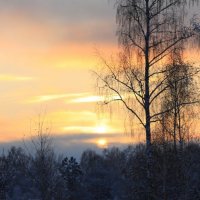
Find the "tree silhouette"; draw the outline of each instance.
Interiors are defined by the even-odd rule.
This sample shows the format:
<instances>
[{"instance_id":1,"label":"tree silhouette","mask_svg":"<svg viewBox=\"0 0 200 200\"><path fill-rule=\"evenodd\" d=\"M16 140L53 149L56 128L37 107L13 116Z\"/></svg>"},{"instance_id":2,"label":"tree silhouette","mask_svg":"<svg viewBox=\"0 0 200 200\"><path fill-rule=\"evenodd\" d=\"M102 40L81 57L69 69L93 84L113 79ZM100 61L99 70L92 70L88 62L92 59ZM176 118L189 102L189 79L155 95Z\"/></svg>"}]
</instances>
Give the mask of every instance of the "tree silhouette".
<instances>
[{"instance_id":1,"label":"tree silhouette","mask_svg":"<svg viewBox=\"0 0 200 200\"><path fill-rule=\"evenodd\" d=\"M199 102L198 94L199 90L194 81L199 72L199 68L195 68L191 65L184 63L180 61L172 61L174 62L166 67L166 85L168 85L168 89L166 93L162 102L162 110L164 111L168 110L168 112L164 112L161 118L162 132L166 132L160 134L165 134L164 140L168 139L173 138L173 143L176 151L177 142L178 140L181 148L182 148L185 141L188 140L189 128L188 126L189 122L189 118L192 114L192 106L198 104Z\"/></svg>"},{"instance_id":2,"label":"tree silhouette","mask_svg":"<svg viewBox=\"0 0 200 200\"><path fill-rule=\"evenodd\" d=\"M160 116L169 110L163 111L160 107L160 100L169 87L169 85L165 85L166 77L162 75L166 71L165 66L170 63L170 58L176 51L180 56L183 51L186 43L191 39L198 35L199 27L198 21L193 19L190 24L185 16L186 16L186 12L189 8L189 3L194 3L199 1L189 0L190 1L181 0L118 0L116 4L117 10L117 16L118 31L117 33L122 50L117 62L113 64L108 63L107 61L103 60L104 64L101 71L97 73L99 83L100 93L107 94L108 96L105 100L105 104L118 101L122 102L128 112L139 121L140 124L144 127L146 135L146 155L148 159L147 166L147 174L149 182L149 189L147 187L148 199L152 199L151 192L151 170L152 166L151 157L151 153L152 133L151 135L152 124L160 120Z\"/></svg>"},{"instance_id":3,"label":"tree silhouette","mask_svg":"<svg viewBox=\"0 0 200 200\"><path fill-rule=\"evenodd\" d=\"M69 160L66 156L65 160L64 158L60 167L60 172L63 179L65 183L67 191L67 199L71 200L75 200L76 198L76 194L79 188L80 184L80 180L82 173L80 166L77 162L75 158L71 157Z\"/></svg>"}]
</instances>

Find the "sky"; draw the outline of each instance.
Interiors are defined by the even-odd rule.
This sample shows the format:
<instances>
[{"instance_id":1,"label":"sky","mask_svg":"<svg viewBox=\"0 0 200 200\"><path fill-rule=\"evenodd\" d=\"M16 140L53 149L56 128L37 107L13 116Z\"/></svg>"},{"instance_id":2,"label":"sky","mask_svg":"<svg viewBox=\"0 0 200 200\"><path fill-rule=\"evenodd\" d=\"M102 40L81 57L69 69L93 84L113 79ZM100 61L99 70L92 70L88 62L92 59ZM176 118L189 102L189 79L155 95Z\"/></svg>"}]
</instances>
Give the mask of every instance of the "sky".
<instances>
[{"instance_id":1,"label":"sky","mask_svg":"<svg viewBox=\"0 0 200 200\"><path fill-rule=\"evenodd\" d=\"M110 113L109 109L102 110L96 103L102 100L97 91L95 78L92 71L98 68L99 62L99 55L105 57L116 53L118 47L116 33L116 28L115 9L112 1L106 0L13 0L0 0L0 23L1 27L0 38L0 139L0 145L5 145L22 144L24 139L36 136L39 122L44 122L43 131L48 130L54 139L58 149L62 152L67 148L71 153L78 152L85 148L104 148L113 145L121 146L143 140L142 133L132 138L124 133L125 130L124 123L125 116L120 114L121 110ZM191 60L195 59L190 56Z\"/></svg>"},{"instance_id":2,"label":"sky","mask_svg":"<svg viewBox=\"0 0 200 200\"><path fill-rule=\"evenodd\" d=\"M115 15L115 10L112 3L107 0L31 0L11 0L6 1L0 0L0 22L1 26L0 43L0 102L1 106L0 113L0 144L16 144L24 139L34 136L37 132L38 123L44 120L44 133L47 127L57 142L63 148L67 147L73 149L80 145L87 147L106 147L111 144L120 145L132 143L132 139L124 134L124 120L117 115L110 116L109 110L102 111L97 105L97 101L101 100L96 90L96 81L91 71L98 67L99 54L104 56L116 52L117 46Z\"/></svg>"}]
</instances>

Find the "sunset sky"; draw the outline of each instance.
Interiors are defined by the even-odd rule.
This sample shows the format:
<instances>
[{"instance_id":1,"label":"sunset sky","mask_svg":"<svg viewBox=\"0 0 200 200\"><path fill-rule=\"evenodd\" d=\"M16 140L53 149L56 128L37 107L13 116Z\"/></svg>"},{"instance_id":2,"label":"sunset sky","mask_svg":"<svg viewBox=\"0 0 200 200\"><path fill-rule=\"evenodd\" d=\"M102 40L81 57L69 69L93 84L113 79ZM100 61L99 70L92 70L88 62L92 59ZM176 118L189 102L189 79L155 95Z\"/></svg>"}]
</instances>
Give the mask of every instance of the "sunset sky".
<instances>
[{"instance_id":1,"label":"sunset sky","mask_svg":"<svg viewBox=\"0 0 200 200\"><path fill-rule=\"evenodd\" d=\"M60 137L65 137L63 145L69 145L70 142L95 145L104 147L111 143L116 144L129 142L130 138L124 135L124 121L115 115L110 118L109 114L100 112L96 102L101 99L95 90L95 78L91 73L98 65L98 53L105 55L110 55L117 50L117 45L115 15L115 10L112 3L106 0L21 0L4 1L0 0L0 22L1 26L0 43L0 102L1 106L0 113L0 143L17 141L35 134L34 131L37 127L38 117L40 113L45 119L45 125L51 127L51 133Z\"/></svg>"},{"instance_id":2,"label":"sunset sky","mask_svg":"<svg viewBox=\"0 0 200 200\"><path fill-rule=\"evenodd\" d=\"M97 105L97 101L103 100L98 95L95 86L96 82L94 77L90 71L97 69L99 62L99 54L106 57L115 53L118 47L116 33L115 9L112 1L104 0L20 0L5 1L0 0L0 23L1 27L0 40L0 102L1 106L0 111L0 144L21 142L23 138L28 138L35 135L40 114L45 122L45 127L50 128L50 131L57 143L64 148L68 147L72 150L80 146L89 147L106 147L112 144L117 145L130 143L139 139L140 135L136 138L132 139L124 134L124 116L118 115L114 113L111 117L108 110L102 111ZM199 54L188 54L191 60L196 59Z\"/></svg>"}]
</instances>

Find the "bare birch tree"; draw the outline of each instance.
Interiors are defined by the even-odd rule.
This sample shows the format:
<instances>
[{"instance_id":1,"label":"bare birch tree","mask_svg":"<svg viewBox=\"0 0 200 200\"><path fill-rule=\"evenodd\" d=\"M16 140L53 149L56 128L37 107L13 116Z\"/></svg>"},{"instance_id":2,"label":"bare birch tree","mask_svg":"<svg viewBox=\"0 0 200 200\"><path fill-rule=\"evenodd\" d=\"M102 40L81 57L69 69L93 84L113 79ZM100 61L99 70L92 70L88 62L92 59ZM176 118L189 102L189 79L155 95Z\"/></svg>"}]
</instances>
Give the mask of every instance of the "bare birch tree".
<instances>
[{"instance_id":1,"label":"bare birch tree","mask_svg":"<svg viewBox=\"0 0 200 200\"><path fill-rule=\"evenodd\" d=\"M150 124L157 122L162 114L169 111L172 107L166 110L160 110L160 100L170 85L165 85L166 81L166 77L163 73L167 70L163 67L168 64L170 58L174 51L179 52L183 51L186 43L191 39L198 35L200 28L199 24L197 20L190 21L185 17L190 3L197 3L198 0L119 0L116 2L117 12L116 18L117 18L118 31L117 33L123 52L119 57L117 64L110 64L104 60L103 70L97 74L100 84L99 89L110 96L104 100L106 104L116 101L121 101L132 116L136 117L140 124L144 127L146 135L146 151L148 160L147 175L150 180L151 159L151 145L152 137L151 131L152 125ZM148 198L151 199L150 188L148 188Z\"/></svg>"},{"instance_id":2,"label":"bare birch tree","mask_svg":"<svg viewBox=\"0 0 200 200\"><path fill-rule=\"evenodd\" d=\"M117 3L117 15L118 33L119 41L123 48L123 52L120 56L118 64L116 65L109 64L108 62L104 61L104 67L102 72L97 73L98 78L101 83L100 86L101 91L107 92L111 95L105 101L106 104L114 101L121 101L129 112L137 118L146 131L146 141L147 149L150 149L151 143L151 123L156 122L158 118L164 111L159 112L155 107L157 101L169 87L169 85L165 85L167 77L163 75L166 71L165 66L169 63L169 58L174 51L182 51L185 43L191 38L197 35L197 22L188 24L185 18L187 5L189 1L173 0L169 1L163 0L119 0ZM140 114L135 107L140 107L142 108L143 114Z\"/></svg>"},{"instance_id":3,"label":"bare birch tree","mask_svg":"<svg viewBox=\"0 0 200 200\"><path fill-rule=\"evenodd\" d=\"M199 68L195 68L191 65L183 63L181 60L174 60L172 64L166 66L166 73L167 80L166 78L166 83L169 87L164 96L162 103L162 107L161 109L165 110L169 110L169 112L163 113L161 122L162 130L166 133L160 133L165 135L164 140L166 139L165 137L173 138L174 149L176 150L177 142L178 140L182 149L184 141L186 141L186 137L188 137L189 131L188 122L189 124L189 118L192 114L193 106L199 104L199 89L195 83L194 79L198 77L199 72Z\"/></svg>"},{"instance_id":4,"label":"bare birch tree","mask_svg":"<svg viewBox=\"0 0 200 200\"><path fill-rule=\"evenodd\" d=\"M28 174L32 181L34 186L36 187L40 194L40 198L43 200L50 200L54 198L55 190L57 182L57 166L56 161L57 163L57 157L54 151L53 145L52 141L53 139L51 135L51 127L46 123L45 118L45 113L39 113L38 118L35 122L34 127L34 134L36 135L33 135L31 141L32 147L32 151L30 152L35 152L30 154L31 162L31 167L28 171ZM31 129L30 134L32 134L31 132L32 130Z\"/></svg>"}]
</instances>

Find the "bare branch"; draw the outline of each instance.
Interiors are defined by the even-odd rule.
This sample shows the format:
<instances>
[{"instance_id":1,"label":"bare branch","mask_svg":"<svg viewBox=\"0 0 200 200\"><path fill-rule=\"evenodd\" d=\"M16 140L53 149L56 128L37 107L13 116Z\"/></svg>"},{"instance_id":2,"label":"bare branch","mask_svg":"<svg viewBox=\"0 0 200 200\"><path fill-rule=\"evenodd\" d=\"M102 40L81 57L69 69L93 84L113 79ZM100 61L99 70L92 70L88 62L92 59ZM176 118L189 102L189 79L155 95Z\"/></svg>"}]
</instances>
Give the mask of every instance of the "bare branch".
<instances>
[{"instance_id":1,"label":"bare branch","mask_svg":"<svg viewBox=\"0 0 200 200\"><path fill-rule=\"evenodd\" d=\"M163 111L157 113L151 116L151 118L154 118L166 113L168 113L168 112L173 110L175 107L175 106L172 107L167 109ZM196 100L198 101L186 102L184 102L176 105L177 107L180 106L184 105L199 104L200 102L200 100Z\"/></svg>"},{"instance_id":2,"label":"bare branch","mask_svg":"<svg viewBox=\"0 0 200 200\"><path fill-rule=\"evenodd\" d=\"M107 85L108 88L109 86L109 90L110 89L116 93L119 97L119 98L121 101L130 112L135 115L135 117L139 120L141 124L145 127L145 125L142 120L136 112L137 111L135 111L131 108L130 108L126 102L122 97L122 95L118 92L120 91L118 91L114 88L110 87L112 86Z\"/></svg>"},{"instance_id":3,"label":"bare branch","mask_svg":"<svg viewBox=\"0 0 200 200\"><path fill-rule=\"evenodd\" d=\"M175 41L169 45L163 50L159 53L153 58L152 58L150 62L149 62L151 66L155 64L155 63L159 61L157 61L157 58L158 60L161 55L162 59L164 54L178 43L183 40L187 39L193 36L194 35L192 32L191 34L184 36L182 36Z\"/></svg>"},{"instance_id":4,"label":"bare branch","mask_svg":"<svg viewBox=\"0 0 200 200\"><path fill-rule=\"evenodd\" d=\"M162 89L151 99L150 104L152 104L155 99L159 97L158 96L162 94L163 92L167 90L168 87L169 89L169 85L166 86Z\"/></svg>"},{"instance_id":5,"label":"bare branch","mask_svg":"<svg viewBox=\"0 0 200 200\"><path fill-rule=\"evenodd\" d=\"M157 16L161 13L168 9L169 8L175 5L180 1L178 0L174 1L173 1L164 7L158 10L159 11L153 14L151 14L150 18L151 16L151 19ZM152 7L151 6L151 8L152 8Z\"/></svg>"}]
</instances>

